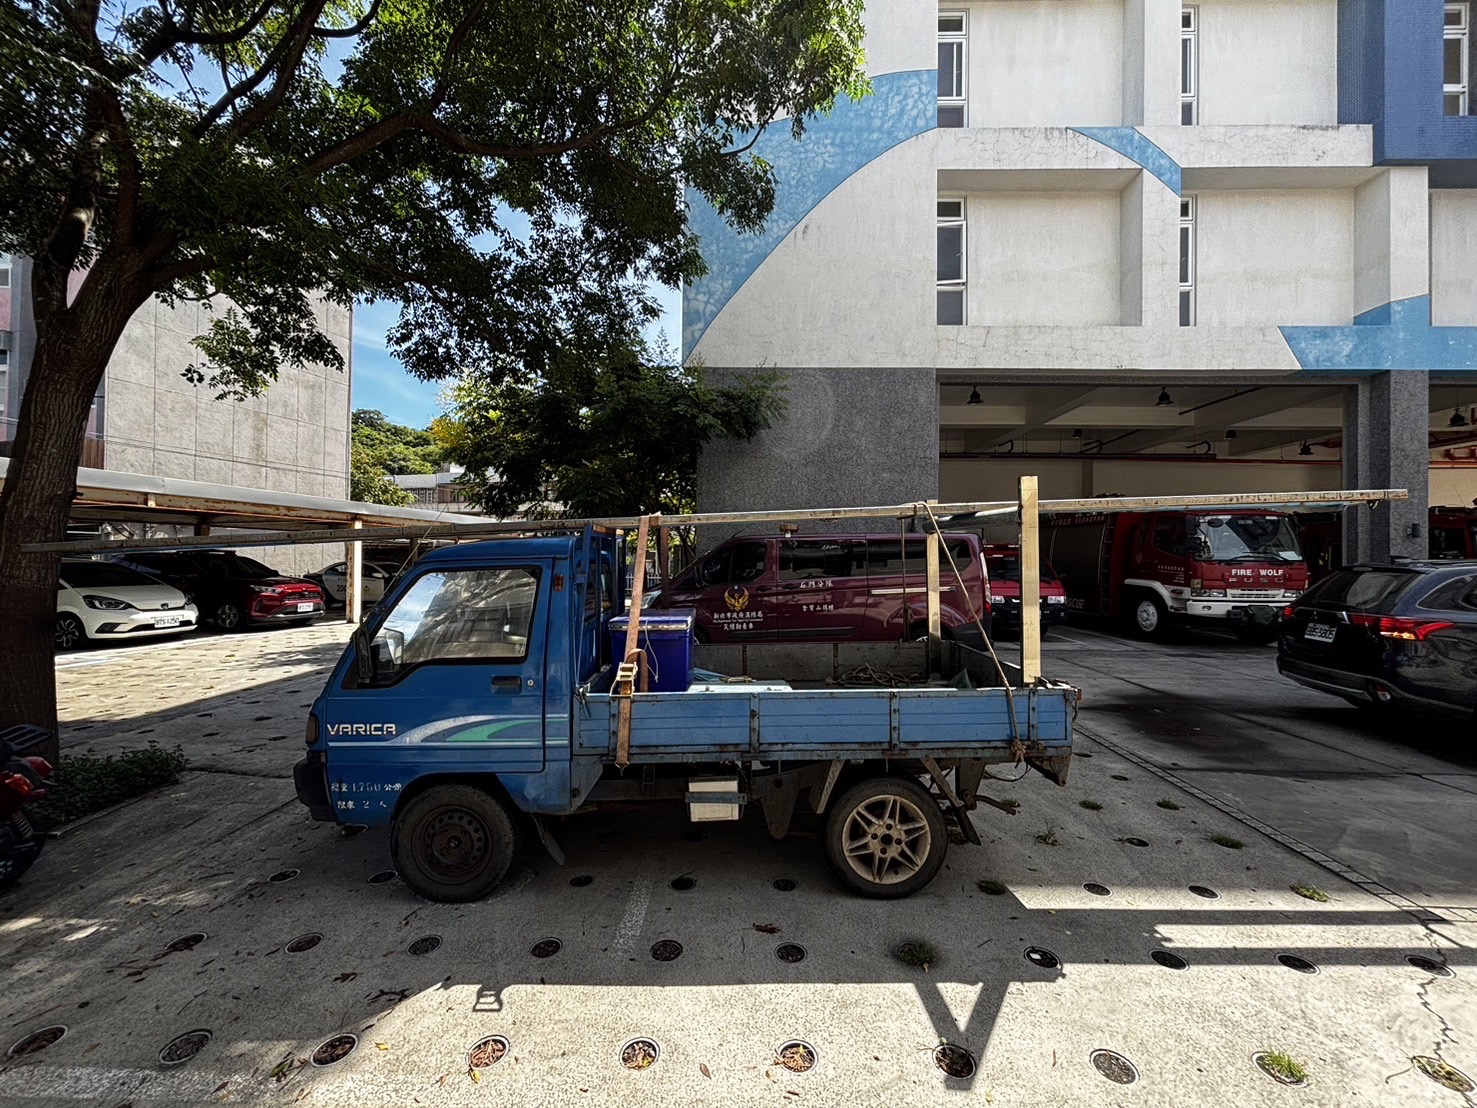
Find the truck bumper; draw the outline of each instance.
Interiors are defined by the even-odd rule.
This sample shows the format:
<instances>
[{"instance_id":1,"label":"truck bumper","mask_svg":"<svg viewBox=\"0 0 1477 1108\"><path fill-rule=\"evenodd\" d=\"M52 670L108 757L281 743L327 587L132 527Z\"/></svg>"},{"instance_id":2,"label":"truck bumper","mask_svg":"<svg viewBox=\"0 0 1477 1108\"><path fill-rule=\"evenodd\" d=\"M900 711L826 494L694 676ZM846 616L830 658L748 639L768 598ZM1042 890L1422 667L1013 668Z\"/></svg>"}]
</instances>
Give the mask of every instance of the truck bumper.
<instances>
[{"instance_id":1,"label":"truck bumper","mask_svg":"<svg viewBox=\"0 0 1477 1108\"><path fill-rule=\"evenodd\" d=\"M1268 624L1278 620L1283 602L1261 601L1239 601L1190 599L1182 609L1171 609L1193 620L1222 620L1238 623Z\"/></svg>"},{"instance_id":2,"label":"truck bumper","mask_svg":"<svg viewBox=\"0 0 1477 1108\"><path fill-rule=\"evenodd\" d=\"M310 751L306 758L295 765L293 773L295 789L298 800L307 807L313 819L328 822L337 822L337 817L329 796L326 774L326 760L322 752Z\"/></svg>"}]
</instances>

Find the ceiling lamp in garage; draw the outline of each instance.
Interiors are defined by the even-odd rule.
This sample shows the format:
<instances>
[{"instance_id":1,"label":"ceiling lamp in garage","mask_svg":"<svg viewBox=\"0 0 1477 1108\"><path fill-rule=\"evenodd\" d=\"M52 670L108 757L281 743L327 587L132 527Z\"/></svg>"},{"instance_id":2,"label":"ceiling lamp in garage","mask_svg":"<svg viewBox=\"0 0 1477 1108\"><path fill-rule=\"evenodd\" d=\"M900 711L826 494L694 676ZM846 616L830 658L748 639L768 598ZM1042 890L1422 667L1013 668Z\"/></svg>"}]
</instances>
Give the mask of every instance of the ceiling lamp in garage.
<instances>
[{"instance_id":1,"label":"ceiling lamp in garage","mask_svg":"<svg viewBox=\"0 0 1477 1108\"><path fill-rule=\"evenodd\" d=\"M1078 440L1083 439L1084 435L1083 429L1079 428L1074 428L1071 434L1073 439Z\"/></svg>"},{"instance_id":2,"label":"ceiling lamp in garage","mask_svg":"<svg viewBox=\"0 0 1477 1108\"><path fill-rule=\"evenodd\" d=\"M1455 428L1468 426L1469 422L1468 418L1464 415L1459 406L1454 409L1448 423L1449 426Z\"/></svg>"},{"instance_id":3,"label":"ceiling lamp in garage","mask_svg":"<svg viewBox=\"0 0 1477 1108\"><path fill-rule=\"evenodd\" d=\"M1300 457L1309 457L1315 453L1307 441L1303 441L1298 452Z\"/></svg>"},{"instance_id":4,"label":"ceiling lamp in garage","mask_svg":"<svg viewBox=\"0 0 1477 1108\"><path fill-rule=\"evenodd\" d=\"M970 405L979 405L983 403L983 400L977 385L973 387L967 402Z\"/></svg>"},{"instance_id":5,"label":"ceiling lamp in garage","mask_svg":"<svg viewBox=\"0 0 1477 1108\"><path fill-rule=\"evenodd\" d=\"M1160 393L1155 403L1156 406L1169 406L1173 404L1172 398L1166 388L1162 388Z\"/></svg>"},{"instance_id":6,"label":"ceiling lamp in garage","mask_svg":"<svg viewBox=\"0 0 1477 1108\"><path fill-rule=\"evenodd\" d=\"M1237 435L1237 431L1234 429L1227 429L1224 434L1224 438L1228 441L1236 439Z\"/></svg>"}]
</instances>

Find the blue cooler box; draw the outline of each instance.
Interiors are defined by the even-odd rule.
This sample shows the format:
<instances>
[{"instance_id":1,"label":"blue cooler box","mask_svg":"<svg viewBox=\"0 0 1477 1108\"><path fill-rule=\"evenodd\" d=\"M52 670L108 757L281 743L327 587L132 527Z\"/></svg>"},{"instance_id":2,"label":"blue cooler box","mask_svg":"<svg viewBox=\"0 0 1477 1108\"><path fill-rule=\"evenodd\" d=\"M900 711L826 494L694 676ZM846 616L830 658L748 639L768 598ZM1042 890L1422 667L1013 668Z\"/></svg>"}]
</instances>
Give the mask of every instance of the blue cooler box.
<instances>
[{"instance_id":1,"label":"blue cooler box","mask_svg":"<svg viewBox=\"0 0 1477 1108\"><path fill-rule=\"evenodd\" d=\"M638 647L646 652L650 692L688 691L693 664L693 629L697 613L692 609L673 609L656 612L641 612L638 630ZM609 621L613 658L617 664L624 659L625 644L630 624L630 616L617 616Z\"/></svg>"}]
</instances>

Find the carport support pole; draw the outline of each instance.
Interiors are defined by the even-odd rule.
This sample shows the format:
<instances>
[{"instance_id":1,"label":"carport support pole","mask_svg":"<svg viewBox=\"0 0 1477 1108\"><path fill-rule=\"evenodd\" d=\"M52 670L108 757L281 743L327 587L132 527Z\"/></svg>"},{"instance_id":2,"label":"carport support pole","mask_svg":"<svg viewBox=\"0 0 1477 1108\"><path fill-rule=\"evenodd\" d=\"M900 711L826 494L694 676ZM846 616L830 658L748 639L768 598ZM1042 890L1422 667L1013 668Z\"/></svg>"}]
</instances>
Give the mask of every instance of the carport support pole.
<instances>
[{"instance_id":1,"label":"carport support pole","mask_svg":"<svg viewBox=\"0 0 1477 1108\"><path fill-rule=\"evenodd\" d=\"M347 623L358 625L362 614L362 541L350 541L345 543L346 579L345 618ZM350 528L357 531L363 528L363 520L355 517L350 524Z\"/></svg>"},{"instance_id":2,"label":"carport support pole","mask_svg":"<svg viewBox=\"0 0 1477 1108\"><path fill-rule=\"evenodd\" d=\"M1022 476L1019 480L1020 526L1021 618L1021 661L1023 686L1035 685L1041 676L1040 565L1038 477Z\"/></svg>"},{"instance_id":3,"label":"carport support pole","mask_svg":"<svg viewBox=\"0 0 1477 1108\"><path fill-rule=\"evenodd\" d=\"M926 607L928 638L928 668L931 674L937 661L941 665L941 656L937 646L941 640L942 629L940 591L941 560L940 537L937 529L930 529L926 536Z\"/></svg>"}]
</instances>

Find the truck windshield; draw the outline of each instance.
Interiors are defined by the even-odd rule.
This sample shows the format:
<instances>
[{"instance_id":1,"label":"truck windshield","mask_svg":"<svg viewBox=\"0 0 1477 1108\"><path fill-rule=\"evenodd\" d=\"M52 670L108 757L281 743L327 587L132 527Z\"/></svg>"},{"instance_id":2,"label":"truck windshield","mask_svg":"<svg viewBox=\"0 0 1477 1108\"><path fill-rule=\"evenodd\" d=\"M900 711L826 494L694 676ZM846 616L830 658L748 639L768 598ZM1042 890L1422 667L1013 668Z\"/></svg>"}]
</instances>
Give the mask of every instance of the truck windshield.
<instances>
[{"instance_id":1,"label":"truck windshield","mask_svg":"<svg viewBox=\"0 0 1477 1108\"><path fill-rule=\"evenodd\" d=\"M1002 555L990 554L986 560L986 568L992 581L1006 581L1019 582L1021 578L1021 564L1019 556L1015 554ZM1040 562L1039 575L1042 582L1054 582L1058 579L1050 566L1044 562Z\"/></svg>"},{"instance_id":2,"label":"truck windshield","mask_svg":"<svg viewBox=\"0 0 1477 1108\"><path fill-rule=\"evenodd\" d=\"M1286 516L1205 515L1190 518L1193 529L1192 547L1197 560L1212 562L1260 561L1298 562L1303 559L1293 527Z\"/></svg>"}]
</instances>

